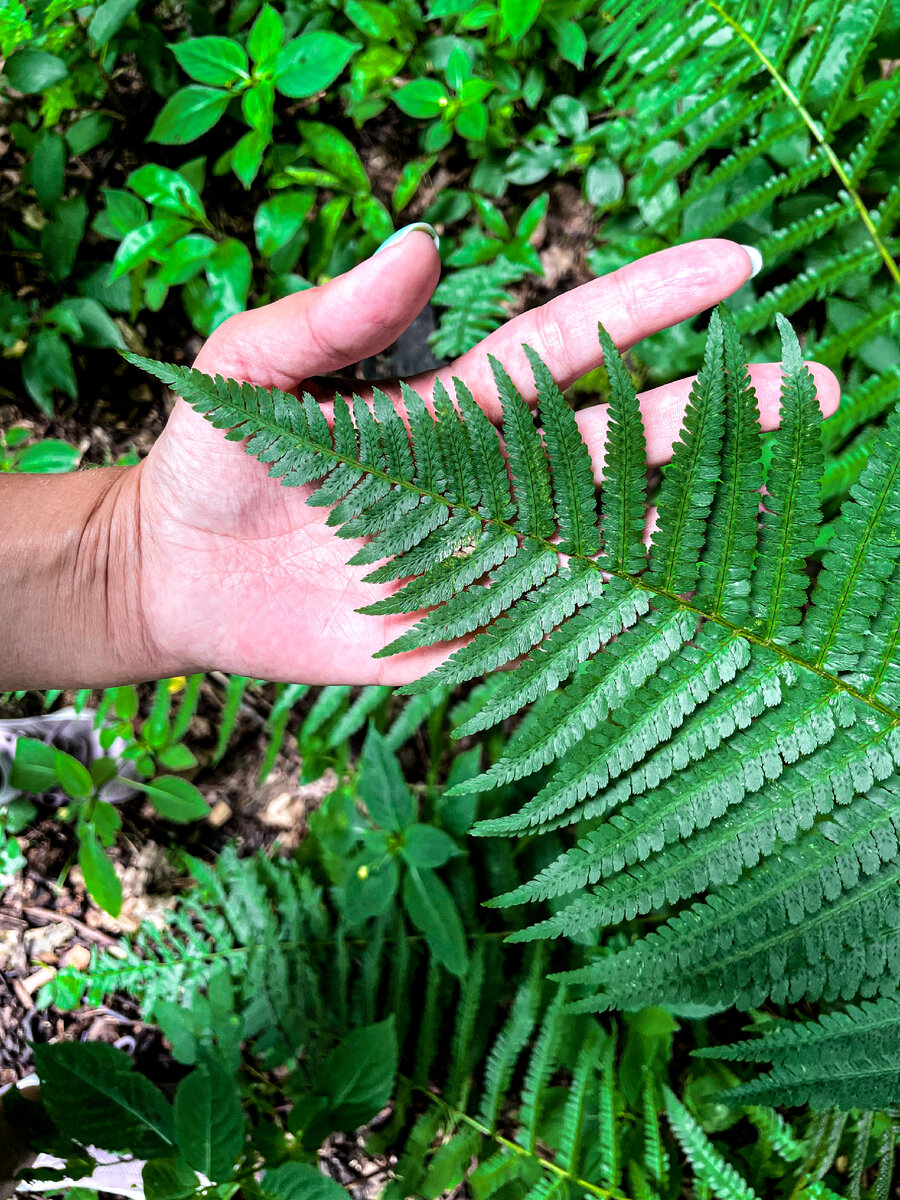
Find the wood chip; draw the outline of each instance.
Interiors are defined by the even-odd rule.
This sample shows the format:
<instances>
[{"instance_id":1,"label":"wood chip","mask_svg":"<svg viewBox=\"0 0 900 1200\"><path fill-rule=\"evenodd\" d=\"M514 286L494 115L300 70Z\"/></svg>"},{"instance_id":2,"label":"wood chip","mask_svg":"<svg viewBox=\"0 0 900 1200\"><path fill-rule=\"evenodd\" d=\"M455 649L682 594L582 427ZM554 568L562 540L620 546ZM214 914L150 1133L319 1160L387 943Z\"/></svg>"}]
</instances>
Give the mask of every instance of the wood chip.
<instances>
[{"instance_id":1,"label":"wood chip","mask_svg":"<svg viewBox=\"0 0 900 1200\"><path fill-rule=\"evenodd\" d=\"M27 1010L31 1010L34 1006L33 1000L22 981L16 978L11 981L13 989L19 1001Z\"/></svg>"},{"instance_id":2,"label":"wood chip","mask_svg":"<svg viewBox=\"0 0 900 1200\"><path fill-rule=\"evenodd\" d=\"M67 919L29 929L23 935L26 953L33 959L50 963L56 962L56 953L71 942L75 934L75 928Z\"/></svg>"},{"instance_id":3,"label":"wood chip","mask_svg":"<svg viewBox=\"0 0 900 1200\"><path fill-rule=\"evenodd\" d=\"M104 946L110 947L116 944L115 939L102 931L91 927L87 924L71 916L65 916L68 923L85 939ZM59 919L59 914L52 910L36 906L26 906L23 910L26 916L36 923L42 924Z\"/></svg>"},{"instance_id":4,"label":"wood chip","mask_svg":"<svg viewBox=\"0 0 900 1200\"><path fill-rule=\"evenodd\" d=\"M208 823L215 828L221 827L232 817L233 813L231 807L223 800L219 800L213 807L207 817Z\"/></svg>"},{"instance_id":5,"label":"wood chip","mask_svg":"<svg viewBox=\"0 0 900 1200\"><path fill-rule=\"evenodd\" d=\"M39 970L30 976L25 980L23 985L27 992L32 995L55 977L56 971L53 967L44 967Z\"/></svg>"},{"instance_id":6,"label":"wood chip","mask_svg":"<svg viewBox=\"0 0 900 1200\"><path fill-rule=\"evenodd\" d=\"M60 967L71 967L84 972L89 967L91 959L91 954L88 948L79 944L75 944L65 951L60 960Z\"/></svg>"}]
</instances>

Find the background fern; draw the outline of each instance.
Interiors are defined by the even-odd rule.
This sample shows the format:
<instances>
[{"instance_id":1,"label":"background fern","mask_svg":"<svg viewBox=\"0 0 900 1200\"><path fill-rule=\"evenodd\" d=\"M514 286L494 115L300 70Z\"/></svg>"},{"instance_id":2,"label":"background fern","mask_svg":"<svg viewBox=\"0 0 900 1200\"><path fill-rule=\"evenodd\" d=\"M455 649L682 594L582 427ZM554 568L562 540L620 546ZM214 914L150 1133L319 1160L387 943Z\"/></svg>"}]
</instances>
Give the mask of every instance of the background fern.
<instances>
[{"instance_id":1,"label":"background fern","mask_svg":"<svg viewBox=\"0 0 900 1200\"><path fill-rule=\"evenodd\" d=\"M883 0L854 5L800 0L787 5L703 2L687 7L674 4L623 6L596 48L603 60L597 86L619 112L606 129L605 142L614 158L624 149L627 196L606 218L590 262L599 275L654 249L705 236L724 236L759 246L764 271L727 301L754 360L776 358L777 347L768 331L775 311L793 315L808 328L807 356L849 373L841 411L825 425L826 449L834 457L827 498L842 498L864 465L852 436L878 412L864 413L865 396L884 389L886 409L898 395L893 380L899 359L896 341L900 280L892 264L898 212L895 131L900 114L898 76L882 68L894 38L892 8ZM672 359L699 365L703 338L690 324L650 337L634 354L652 379L670 378ZM824 149L809 131L813 123L845 172L884 247L879 248Z\"/></svg>"},{"instance_id":2,"label":"background fern","mask_svg":"<svg viewBox=\"0 0 900 1200\"><path fill-rule=\"evenodd\" d=\"M852 1151L854 1164L844 1174L855 1196L882 1163L890 1117L869 1112L858 1121L814 1121L802 1136L755 1096L732 1093L739 1104L728 1121L745 1120L754 1133L740 1161L731 1161L716 1139L716 1107L703 1100L714 1077L698 1074L681 1100L670 1089L667 1073L676 1023L665 1010L644 1010L607 1024L568 1012L566 990L547 983L544 952L526 954L480 932L464 979L457 983L426 951L421 939L406 932L398 913L370 920L360 936L341 932L340 912L307 869L290 860L258 854L241 860L229 846L212 868L190 859L196 882L165 915L163 928L149 921L116 951L97 950L88 972L62 971L41 999L69 1007L84 988L92 1004L124 992L161 1026L181 1062L195 1062L199 1046L226 1058L240 1040L254 1068L244 1075L244 1107L263 1110L276 1129L287 1119L295 1140L310 1153L333 1126L291 1112L290 1103L310 1107L330 1052L356 1030L390 1020L401 1051L391 1094L389 1119L366 1131L367 1154L394 1161L384 1196L434 1199L464 1185L474 1197L675 1197L683 1192L682 1155L697 1192L731 1200L756 1194L746 1179L762 1170L808 1199L836 1194L817 1181L833 1177L835 1159ZM274 1071L279 1101L274 1108L263 1072Z\"/></svg>"}]
</instances>

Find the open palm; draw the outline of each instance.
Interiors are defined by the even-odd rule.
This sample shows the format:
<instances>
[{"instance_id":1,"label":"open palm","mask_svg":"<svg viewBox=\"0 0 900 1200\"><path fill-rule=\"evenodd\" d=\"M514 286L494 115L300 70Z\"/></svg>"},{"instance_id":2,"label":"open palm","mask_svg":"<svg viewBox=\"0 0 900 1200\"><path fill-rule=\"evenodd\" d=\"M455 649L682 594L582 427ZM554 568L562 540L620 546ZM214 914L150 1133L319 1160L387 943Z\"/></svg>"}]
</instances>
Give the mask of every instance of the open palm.
<instances>
[{"instance_id":1,"label":"open palm","mask_svg":"<svg viewBox=\"0 0 900 1200\"><path fill-rule=\"evenodd\" d=\"M214 668L271 680L316 683L402 683L425 673L447 655L440 646L376 661L371 656L414 622L414 618L360 616L355 610L394 589L362 582L370 568L345 565L354 550L325 525L326 510L305 504L310 488L284 488L257 462L179 399L164 432L140 468L140 590L143 618L161 675ZM488 362L491 353L502 362L527 401L536 398L522 343L535 348L563 388L601 362L596 325L602 321L620 350L718 303L745 282L752 269L747 251L731 241L710 239L658 252L570 292L507 323L450 366L409 381L429 400L435 378L460 377L492 421L499 419L499 405ZM440 260L428 234L414 232L334 281L227 320L209 339L194 364L201 371L295 392L325 373L334 372L388 347L419 313L437 284ZM687 377L641 395L650 464L659 465L669 459L693 379ZM777 424L780 376L778 363L751 367L764 429ZM606 408L598 405L578 413L579 426L595 463L602 463ZM833 412L839 400L838 383L827 367L813 366L823 412ZM396 384L378 384L396 396Z\"/></svg>"}]
</instances>

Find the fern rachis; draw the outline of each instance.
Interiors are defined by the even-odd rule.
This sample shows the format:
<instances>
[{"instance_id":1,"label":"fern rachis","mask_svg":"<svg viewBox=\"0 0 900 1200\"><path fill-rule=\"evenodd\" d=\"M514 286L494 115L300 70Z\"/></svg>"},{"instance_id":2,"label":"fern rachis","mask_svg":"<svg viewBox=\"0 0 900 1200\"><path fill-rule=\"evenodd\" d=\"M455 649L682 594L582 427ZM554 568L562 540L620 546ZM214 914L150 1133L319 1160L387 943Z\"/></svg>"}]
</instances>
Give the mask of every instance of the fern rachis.
<instances>
[{"instance_id":1,"label":"fern rachis","mask_svg":"<svg viewBox=\"0 0 900 1200\"><path fill-rule=\"evenodd\" d=\"M855 904L889 918L888 882L897 872L900 848L891 836L900 700L900 606L893 582L900 546L900 418L891 415L843 512L814 587L806 573L821 520L818 502L822 455L815 387L787 322L779 318L783 347L782 415L760 505L761 445L753 393L736 329L728 314L717 314L661 493L659 522L648 551L642 541L646 496L643 429L635 390L609 339L600 332L612 390L599 523L590 458L567 406L540 361L531 354L544 437L500 364L492 364L503 408L503 445L463 387L436 394L434 416L405 388L410 433L388 397L336 403L333 433L315 403L151 363L148 367L210 419L263 457L286 486L320 484L310 502L327 502L336 532L371 538L354 559L378 565L369 578L406 580L371 612L426 613L382 654L468 637L468 643L409 691L459 683L519 659L457 733L474 733L544 698L529 727L484 774L458 787L477 792L551 767L548 783L522 810L475 832L512 834L591 820L578 843L502 904L556 895L570 904L533 934L558 934L599 923L689 901L694 905L575 981L603 989L587 1006L627 1003L635 986L645 999L754 1003L776 989L779 962L790 994L848 994L882 986L876 928L868 965L844 967L838 955L807 971L801 949L844 939ZM792 886L820 900L783 904ZM729 947L746 966L728 975Z\"/></svg>"}]
</instances>

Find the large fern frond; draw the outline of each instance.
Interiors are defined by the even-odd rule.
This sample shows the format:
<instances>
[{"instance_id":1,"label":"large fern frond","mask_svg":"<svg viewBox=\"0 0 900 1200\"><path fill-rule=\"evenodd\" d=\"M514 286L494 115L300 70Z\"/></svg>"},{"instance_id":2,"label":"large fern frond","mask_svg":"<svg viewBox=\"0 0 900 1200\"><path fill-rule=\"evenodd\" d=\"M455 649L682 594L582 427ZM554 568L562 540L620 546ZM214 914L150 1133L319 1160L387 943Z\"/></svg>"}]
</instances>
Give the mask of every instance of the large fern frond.
<instances>
[{"instance_id":1,"label":"large fern frond","mask_svg":"<svg viewBox=\"0 0 900 1200\"><path fill-rule=\"evenodd\" d=\"M730 1095L736 1102L788 1105L807 1104L820 1109L861 1107L870 1110L896 1107L900 1099L900 1000L888 995L878 1001L822 1015L818 1020L806 1022L781 1022L760 1037L706 1052L708 1056L736 1060L767 1062L773 1065L767 1073L735 1089Z\"/></svg>"},{"instance_id":2,"label":"large fern frond","mask_svg":"<svg viewBox=\"0 0 900 1200\"><path fill-rule=\"evenodd\" d=\"M590 465L573 417L539 360L531 355L545 439L501 364L492 364L503 409L503 446L460 384L456 404L439 388L433 418L413 392L404 392L410 435L394 403L377 393L374 405L336 403L333 432L314 403L151 363L153 370L288 485L318 485L310 501L333 505L328 524L370 539L354 559L376 564L375 579L405 579L373 612L425 613L382 654L468 637L469 641L411 692L464 681L518 659L455 732L469 735L540 701L522 731L485 773L458 786L461 791L481 791L552 769L520 811L481 825L481 835L545 830L581 821L580 840L499 904L555 899L557 911L521 937L571 935L689 902L632 945L573 974L572 985L593 991L575 1003L589 1009L651 1001L756 1004L764 1000L877 994L900 968L900 949L894 945L900 873L900 604L895 580L900 569L900 417L891 414L835 527L814 587L807 572L820 525L821 434L815 389L789 325L779 317L783 349L782 418L767 466L761 507L762 454L753 393L736 329L727 314L715 314L704 359L659 496L659 520L648 554L640 539L644 508L643 433L633 387L608 337L602 340L612 391L599 526Z\"/></svg>"}]
</instances>

